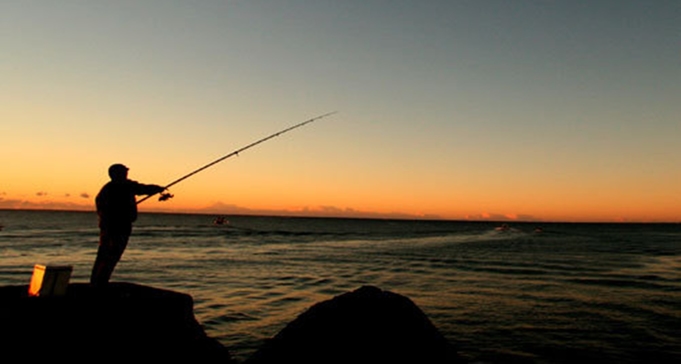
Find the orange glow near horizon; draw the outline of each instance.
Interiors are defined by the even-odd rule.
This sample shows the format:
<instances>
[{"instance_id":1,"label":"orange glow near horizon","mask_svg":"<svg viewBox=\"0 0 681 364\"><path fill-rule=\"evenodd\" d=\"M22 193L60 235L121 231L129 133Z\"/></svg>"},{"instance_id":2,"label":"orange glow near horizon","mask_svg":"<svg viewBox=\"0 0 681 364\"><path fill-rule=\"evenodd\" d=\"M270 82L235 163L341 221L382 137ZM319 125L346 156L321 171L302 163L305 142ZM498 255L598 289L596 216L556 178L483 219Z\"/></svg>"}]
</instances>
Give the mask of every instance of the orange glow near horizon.
<instances>
[{"instance_id":1,"label":"orange glow near horizon","mask_svg":"<svg viewBox=\"0 0 681 364\"><path fill-rule=\"evenodd\" d=\"M550 206L536 206L538 213L514 212L513 208L503 209L501 205L496 206L500 212L492 212L476 209L475 203L461 204L452 208L444 204L433 204L430 208L416 207L402 207L397 203L388 201L366 200L358 201L353 204L348 200L343 204L342 199L335 199L326 204L316 204L309 200L296 200L294 196L276 201L268 200L269 196L257 198L249 198L243 195L236 197L230 201L202 200L190 200L185 196L177 196L166 202L158 202L154 196L139 206L140 211L201 213L266 214L302 216L399 218L464 220L574 222L680 222L675 208L660 209L660 206L647 206L631 207L628 211L615 208L600 208L589 206L584 207L574 203L563 205L555 203ZM0 209L52 209L94 211L94 194L86 196L61 195L57 196L49 193L13 198L6 194L0 195ZM531 211L533 207L528 205L524 209Z\"/></svg>"},{"instance_id":2,"label":"orange glow near horizon","mask_svg":"<svg viewBox=\"0 0 681 364\"><path fill-rule=\"evenodd\" d=\"M353 172L367 177L354 179L350 173L339 174L337 169L315 166L313 171L303 163L289 169L275 169L295 156L280 157L282 162L270 161L277 156L269 152L240 157L170 188L175 197L169 201L160 203L154 197L140 205L140 211L208 212L233 211L247 213L295 214L352 216L434 218L458 220L560 221L581 222L680 222L680 198L673 179L650 182L650 177L636 181L630 178L627 183L590 184L578 179L552 183L543 176L516 175L499 183L473 169L464 177L444 170L441 176L411 175L399 179L391 169L376 170L381 173L370 175L371 171ZM94 210L93 201L100 187L107 181L106 164L91 158L66 158L67 163L53 165L49 161L18 156L3 170L10 178L5 178L0 186L0 208L23 209L65 209ZM130 178L141 182L161 184L178 177L169 175L166 165L132 159ZM640 187L655 184L655 189ZM182 175L186 170L174 173Z\"/></svg>"},{"instance_id":3,"label":"orange glow near horizon","mask_svg":"<svg viewBox=\"0 0 681 364\"><path fill-rule=\"evenodd\" d=\"M236 161L172 187L169 191L176 196L167 202L159 202L153 197L140 205L140 211L199 212L217 213L223 212L287 215L433 218L461 220L556 221L582 222L681 222L678 208L681 199L664 191L675 190L672 181L658 183L660 189L639 191L638 185L648 183L631 181L609 188L596 188L583 184L518 184L505 187L491 182L468 183L475 175L466 179L452 177L445 185L433 178L413 176L402 179L380 177L369 180L347 178L329 170L333 178L326 178L324 171L313 174L305 173L304 166L299 166L295 174L288 175L283 171L271 171L267 156ZM93 201L101 185L107 181L102 163L40 168L25 168L19 163L7 167L4 171L16 177L3 180L0 192L0 208L21 209L61 209L94 210ZM162 183L170 179L164 169L143 171L141 167L145 163L135 162L129 178L145 183Z\"/></svg>"}]
</instances>

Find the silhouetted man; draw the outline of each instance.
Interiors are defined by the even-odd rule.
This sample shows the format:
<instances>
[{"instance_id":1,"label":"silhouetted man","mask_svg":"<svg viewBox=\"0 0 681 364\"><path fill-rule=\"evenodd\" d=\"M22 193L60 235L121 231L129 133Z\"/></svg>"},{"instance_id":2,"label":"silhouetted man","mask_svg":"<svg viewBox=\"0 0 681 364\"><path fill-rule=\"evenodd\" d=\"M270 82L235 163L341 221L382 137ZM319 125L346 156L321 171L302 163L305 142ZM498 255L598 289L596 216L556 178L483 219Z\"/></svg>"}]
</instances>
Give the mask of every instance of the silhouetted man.
<instances>
[{"instance_id":1,"label":"silhouetted man","mask_svg":"<svg viewBox=\"0 0 681 364\"><path fill-rule=\"evenodd\" d=\"M128 179L128 168L122 164L114 164L109 167L108 173L111 179L108 183L104 185L96 197L95 201L99 220L100 236L99 245L96 259L93 266L90 281L92 285L99 286L107 284L127 245L129 237L132 231L132 225L137 217L137 208L136 195L150 195L162 192L165 188L157 185L146 185Z\"/></svg>"}]
</instances>

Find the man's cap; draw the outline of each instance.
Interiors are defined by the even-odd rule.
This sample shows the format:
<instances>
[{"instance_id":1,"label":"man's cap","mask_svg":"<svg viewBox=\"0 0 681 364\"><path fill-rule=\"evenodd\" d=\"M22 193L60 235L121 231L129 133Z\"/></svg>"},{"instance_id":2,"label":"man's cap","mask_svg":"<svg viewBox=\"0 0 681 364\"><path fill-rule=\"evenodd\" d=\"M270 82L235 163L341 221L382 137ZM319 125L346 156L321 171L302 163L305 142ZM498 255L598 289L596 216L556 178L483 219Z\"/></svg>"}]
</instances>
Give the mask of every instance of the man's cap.
<instances>
[{"instance_id":1,"label":"man's cap","mask_svg":"<svg viewBox=\"0 0 681 364\"><path fill-rule=\"evenodd\" d=\"M129 168L122 164L118 163L110 166L108 172L110 177L112 177L116 175L120 175L121 173L126 172L130 169Z\"/></svg>"}]
</instances>

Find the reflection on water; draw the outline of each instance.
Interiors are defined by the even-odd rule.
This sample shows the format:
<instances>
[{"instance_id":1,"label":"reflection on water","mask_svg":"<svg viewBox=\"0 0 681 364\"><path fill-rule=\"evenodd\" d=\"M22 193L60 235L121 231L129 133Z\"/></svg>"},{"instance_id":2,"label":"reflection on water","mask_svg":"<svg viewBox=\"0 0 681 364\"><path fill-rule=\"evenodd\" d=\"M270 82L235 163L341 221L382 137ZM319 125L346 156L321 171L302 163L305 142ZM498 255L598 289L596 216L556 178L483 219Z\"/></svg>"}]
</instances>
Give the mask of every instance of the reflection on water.
<instances>
[{"instance_id":1,"label":"reflection on water","mask_svg":"<svg viewBox=\"0 0 681 364\"><path fill-rule=\"evenodd\" d=\"M635 363L654 353L663 361L680 356L678 328L681 324L681 246L678 225L542 224L542 233L536 233L534 224L514 224L511 231L495 231L496 223L486 223L277 218L229 216L229 224L215 225L212 216L141 214L129 246L112 279L177 290L194 296L196 316L208 333L228 346L234 357L241 360L313 304L364 285L373 285L407 296L415 302L468 359L495 362L522 360L536 362L595 361ZM0 234L0 284L27 284L34 263L73 264L72 281L87 281L97 244L96 220L91 213L0 213L0 220L6 226Z\"/></svg>"}]
</instances>

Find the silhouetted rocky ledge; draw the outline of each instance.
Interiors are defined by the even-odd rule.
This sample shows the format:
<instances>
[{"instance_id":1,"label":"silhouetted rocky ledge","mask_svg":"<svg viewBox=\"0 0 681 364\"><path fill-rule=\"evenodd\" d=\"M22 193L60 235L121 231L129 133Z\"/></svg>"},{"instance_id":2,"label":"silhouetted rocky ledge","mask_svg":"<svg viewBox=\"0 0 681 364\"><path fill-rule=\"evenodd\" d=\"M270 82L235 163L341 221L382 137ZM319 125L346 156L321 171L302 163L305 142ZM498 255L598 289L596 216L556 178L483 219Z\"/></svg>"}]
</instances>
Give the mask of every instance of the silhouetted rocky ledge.
<instances>
[{"instance_id":1,"label":"silhouetted rocky ledge","mask_svg":"<svg viewBox=\"0 0 681 364\"><path fill-rule=\"evenodd\" d=\"M248 364L285 363L454 363L461 362L454 349L419 308L409 298L371 286L363 286L357 290L337 296L327 301L317 303L290 323L245 362Z\"/></svg>"},{"instance_id":2,"label":"silhouetted rocky ledge","mask_svg":"<svg viewBox=\"0 0 681 364\"><path fill-rule=\"evenodd\" d=\"M75 284L71 283L64 296L46 297L28 297L28 286L16 286L0 287L0 326L3 332L2 350L4 356L30 359L101 360L108 362L115 360L147 359L180 361L228 363L233 362L228 350L216 340L208 337L194 317L192 297L186 294L127 283L113 283L105 289L94 289L88 284Z\"/></svg>"},{"instance_id":3,"label":"silhouetted rocky ledge","mask_svg":"<svg viewBox=\"0 0 681 364\"><path fill-rule=\"evenodd\" d=\"M90 359L110 361L152 359L156 362L164 360L180 361L187 360L193 363L235 363L227 349L216 340L207 336L193 315L193 298L186 294L128 283L113 283L105 290L94 289L87 284L71 283L65 297L27 297L27 286L12 286L0 287L0 326L3 332L2 348L4 357L28 358L32 360L49 359L81 360ZM316 304L295 319L246 360L246 364L285 363L330 363L334 362L357 363L455 363L460 361L452 347L432 324L422 311L407 298L372 286L366 286Z\"/></svg>"}]
</instances>

